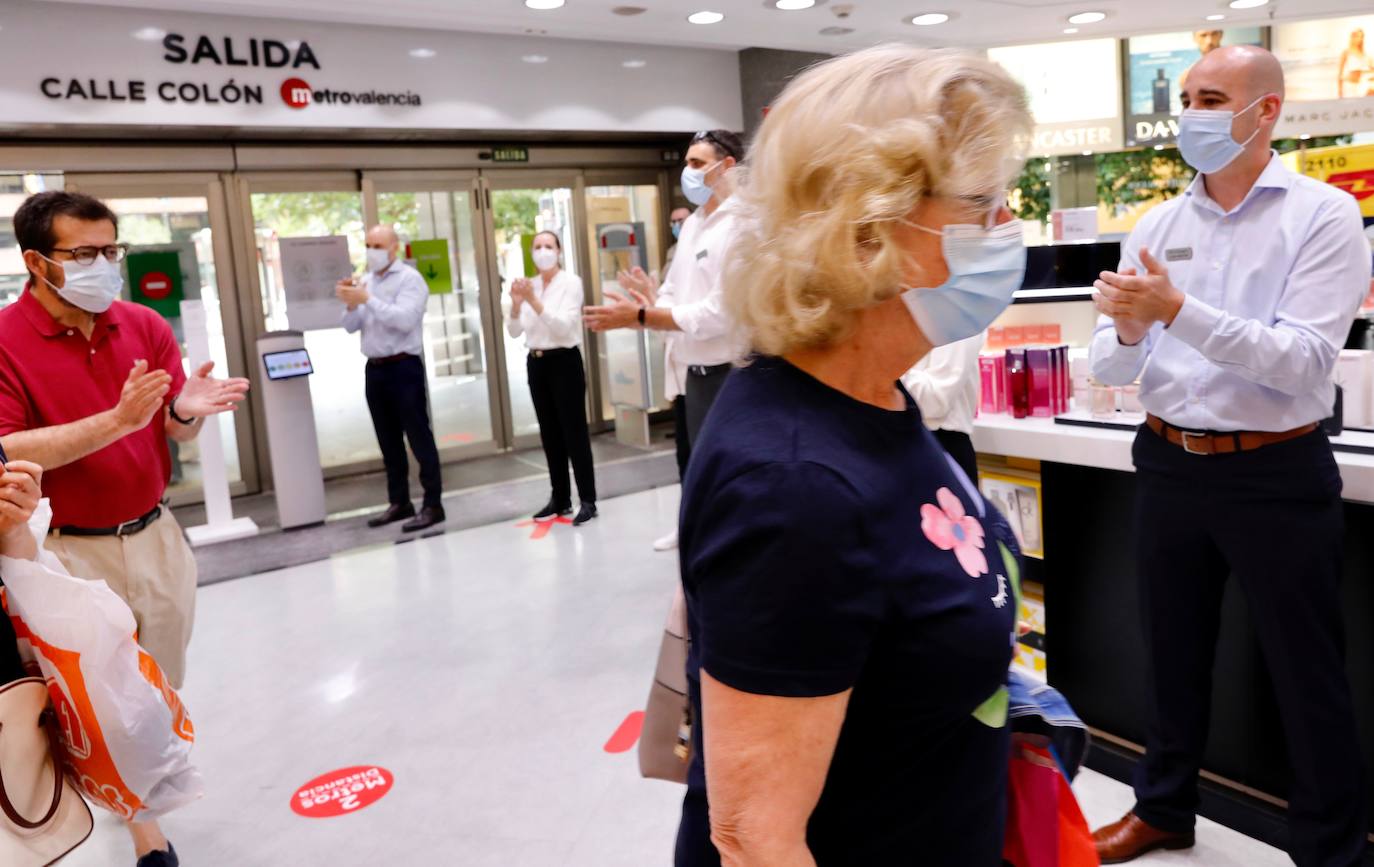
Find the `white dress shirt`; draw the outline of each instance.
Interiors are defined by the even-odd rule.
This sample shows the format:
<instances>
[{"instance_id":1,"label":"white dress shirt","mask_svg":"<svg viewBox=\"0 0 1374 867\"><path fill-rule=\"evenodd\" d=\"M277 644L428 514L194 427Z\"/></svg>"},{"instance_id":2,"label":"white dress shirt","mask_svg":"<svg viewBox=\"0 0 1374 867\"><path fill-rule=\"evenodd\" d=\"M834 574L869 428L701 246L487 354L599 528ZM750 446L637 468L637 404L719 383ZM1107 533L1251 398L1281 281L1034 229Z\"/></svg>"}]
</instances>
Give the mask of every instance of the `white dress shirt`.
<instances>
[{"instance_id":1,"label":"white dress shirt","mask_svg":"<svg viewBox=\"0 0 1374 867\"><path fill-rule=\"evenodd\" d=\"M542 275L532 279L534 290L543 307L543 313L536 313L529 302L522 303L519 317L508 318L507 329L511 337L518 338L523 334L530 351L580 347L582 340L582 311L584 303L583 285L579 277L561 269L546 287Z\"/></svg>"},{"instance_id":2,"label":"white dress shirt","mask_svg":"<svg viewBox=\"0 0 1374 867\"><path fill-rule=\"evenodd\" d=\"M1200 175L1181 196L1147 212L1123 246L1121 267L1146 272L1137 257L1143 246L1167 269L1173 283L1187 298L1169 329L1158 322L1138 345L1121 346L1110 318L1100 318L1091 348L1092 375L1106 384L1123 385L1141 377L1141 402L1148 411L1180 429L1200 431L1285 431L1327 418L1334 409L1334 366L1369 282L1370 256L1357 203L1347 192L1287 170L1276 154L1243 201L1228 214L1208 195Z\"/></svg>"},{"instance_id":3,"label":"white dress shirt","mask_svg":"<svg viewBox=\"0 0 1374 867\"><path fill-rule=\"evenodd\" d=\"M974 419L979 397L979 354L985 342L985 333L935 348L902 377L902 382L918 405L925 425L931 430L940 429L972 435Z\"/></svg>"},{"instance_id":4,"label":"white dress shirt","mask_svg":"<svg viewBox=\"0 0 1374 867\"><path fill-rule=\"evenodd\" d=\"M365 304L343 314L342 325L350 333L362 331L361 350L369 358L385 358L401 354L423 356L423 321L430 295L428 286L418 271L399 261L393 261L384 271L367 275L366 288L370 297Z\"/></svg>"},{"instance_id":5,"label":"white dress shirt","mask_svg":"<svg viewBox=\"0 0 1374 867\"><path fill-rule=\"evenodd\" d=\"M669 332L670 339L666 341L665 394L668 399L685 392L688 366L713 366L732 362L741 357L746 347L725 307L721 279L723 259L735 236L738 216L737 200L731 196L708 217L700 208L685 221L679 237L675 256L657 296L656 306L670 309L679 332Z\"/></svg>"}]
</instances>

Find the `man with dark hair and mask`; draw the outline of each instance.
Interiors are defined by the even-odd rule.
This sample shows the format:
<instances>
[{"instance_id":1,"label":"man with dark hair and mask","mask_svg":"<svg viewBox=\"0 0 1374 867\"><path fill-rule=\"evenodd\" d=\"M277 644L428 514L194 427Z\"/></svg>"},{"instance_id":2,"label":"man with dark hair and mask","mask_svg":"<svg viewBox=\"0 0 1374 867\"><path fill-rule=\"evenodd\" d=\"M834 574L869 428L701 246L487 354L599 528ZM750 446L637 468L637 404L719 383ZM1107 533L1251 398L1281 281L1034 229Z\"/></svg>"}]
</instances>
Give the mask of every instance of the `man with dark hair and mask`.
<instances>
[{"instance_id":1,"label":"man with dark hair and mask","mask_svg":"<svg viewBox=\"0 0 1374 867\"><path fill-rule=\"evenodd\" d=\"M606 305L586 308L585 319L588 329L599 332L623 328L647 328L667 333L665 363L666 392L670 395L682 395L686 434L683 456L698 436L709 411L734 363L742 353L730 316L723 306L720 276L725 253L735 234L737 210L731 198L734 190L732 171L745 157L741 137L724 129L696 133L687 151L681 182L683 195L698 209L684 220L678 235L675 254L661 286L640 268L619 274L618 282L627 295L606 291ZM658 550L669 550L677 545L674 533L657 541Z\"/></svg>"},{"instance_id":2,"label":"man with dark hair and mask","mask_svg":"<svg viewBox=\"0 0 1374 867\"><path fill-rule=\"evenodd\" d=\"M192 631L197 575L195 559L173 515L162 504L171 468L167 440L189 442L197 436L207 417L236 409L250 386L246 379L215 380L207 363L188 377L183 370L181 351L168 322L148 307L120 301L123 283L119 265L129 247L117 241L117 217L102 201L75 192L44 192L28 198L13 216L14 229L30 279L20 300L0 312L0 445L9 458L42 466L44 494L52 500L53 520L47 546L75 577L104 581L131 606L141 642L177 689L184 683L186 650ZM177 857L155 822L130 823L140 867L176 867Z\"/></svg>"}]
</instances>

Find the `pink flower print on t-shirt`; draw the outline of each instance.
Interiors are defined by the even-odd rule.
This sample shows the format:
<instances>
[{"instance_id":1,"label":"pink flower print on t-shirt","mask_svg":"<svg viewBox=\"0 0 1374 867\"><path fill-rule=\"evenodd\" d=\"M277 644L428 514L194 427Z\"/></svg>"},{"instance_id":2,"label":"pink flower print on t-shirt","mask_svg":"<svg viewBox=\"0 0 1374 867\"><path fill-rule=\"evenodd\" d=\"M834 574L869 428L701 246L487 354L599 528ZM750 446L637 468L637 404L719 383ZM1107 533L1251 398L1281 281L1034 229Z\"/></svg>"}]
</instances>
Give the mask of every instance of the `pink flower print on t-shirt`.
<instances>
[{"instance_id":1,"label":"pink flower print on t-shirt","mask_svg":"<svg viewBox=\"0 0 1374 867\"><path fill-rule=\"evenodd\" d=\"M947 487L937 490L936 498L938 505L926 504L921 507L922 529L928 540L938 548L946 551L953 550L960 565L970 577L977 578L988 573L988 564L984 552L984 530L977 518L967 514L960 500Z\"/></svg>"}]
</instances>

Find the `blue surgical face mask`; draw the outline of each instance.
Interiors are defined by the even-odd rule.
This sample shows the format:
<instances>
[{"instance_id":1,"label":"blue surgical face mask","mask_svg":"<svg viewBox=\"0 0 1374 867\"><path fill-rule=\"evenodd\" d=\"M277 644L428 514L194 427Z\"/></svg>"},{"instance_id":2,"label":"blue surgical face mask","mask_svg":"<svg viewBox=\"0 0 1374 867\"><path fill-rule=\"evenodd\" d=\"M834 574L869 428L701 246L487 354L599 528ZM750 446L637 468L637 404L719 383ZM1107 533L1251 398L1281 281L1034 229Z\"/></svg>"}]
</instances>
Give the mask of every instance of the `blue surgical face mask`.
<instances>
[{"instance_id":1,"label":"blue surgical face mask","mask_svg":"<svg viewBox=\"0 0 1374 867\"><path fill-rule=\"evenodd\" d=\"M100 255L88 266L71 260L59 262L43 255L45 260L61 267L64 273L64 285L58 288L45 278L41 278L63 299L80 309L93 314L105 313L122 294L123 280L119 266Z\"/></svg>"},{"instance_id":2,"label":"blue surgical face mask","mask_svg":"<svg viewBox=\"0 0 1374 867\"><path fill-rule=\"evenodd\" d=\"M673 221L671 224L671 232L675 240L679 239L683 224L679 221Z\"/></svg>"},{"instance_id":3,"label":"blue surgical face mask","mask_svg":"<svg viewBox=\"0 0 1374 867\"><path fill-rule=\"evenodd\" d=\"M975 225L946 225L939 231L912 223L906 225L942 237L942 250L950 275L943 284L934 288L914 287L904 289L902 298L921 331L934 346L946 345L980 334L1009 306L1017 289L1022 285L1027 257L1020 220L1012 220L990 229Z\"/></svg>"},{"instance_id":4,"label":"blue surgical face mask","mask_svg":"<svg viewBox=\"0 0 1374 867\"><path fill-rule=\"evenodd\" d=\"M1251 110L1263 100L1263 95L1238 112L1219 110L1187 109L1181 113L1179 123L1178 146L1185 161L1200 173L1207 174L1218 172L1234 161L1259 132L1259 127L1243 142L1236 142L1232 136L1232 126L1234 118Z\"/></svg>"},{"instance_id":5,"label":"blue surgical face mask","mask_svg":"<svg viewBox=\"0 0 1374 867\"><path fill-rule=\"evenodd\" d=\"M713 196L713 190L705 181L705 176L723 161L718 161L703 169L684 168L681 178L681 186L684 196L694 205L698 207L705 205Z\"/></svg>"}]
</instances>

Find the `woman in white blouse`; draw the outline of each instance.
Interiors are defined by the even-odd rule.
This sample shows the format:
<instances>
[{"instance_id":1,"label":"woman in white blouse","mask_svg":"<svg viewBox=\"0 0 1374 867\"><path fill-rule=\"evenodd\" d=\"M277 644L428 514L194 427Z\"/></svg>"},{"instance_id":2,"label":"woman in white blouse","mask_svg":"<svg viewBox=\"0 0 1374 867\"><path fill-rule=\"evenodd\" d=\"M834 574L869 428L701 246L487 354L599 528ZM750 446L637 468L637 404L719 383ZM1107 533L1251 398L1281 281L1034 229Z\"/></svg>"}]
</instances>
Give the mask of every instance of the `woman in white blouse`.
<instances>
[{"instance_id":1,"label":"woman in white blouse","mask_svg":"<svg viewBox=\"0 0 1374 867\"><path fill-rule=\"evenodd\" d=\"M567 464L571 462L582 507L572 523L579 526L597 516L594 469L586 413L586 380L581 352L583 291L581 279L560 269L561 242L555 232L539 232L532 241L532 258L539 273L535 279L519 278L511 283L511 310L506 329L514 339L524 335L529 352L527 359L528 381L551 479L552 493L549 503L533 517L539 520L572 514L572 504Z\"/></svg>"}]
</instances>

